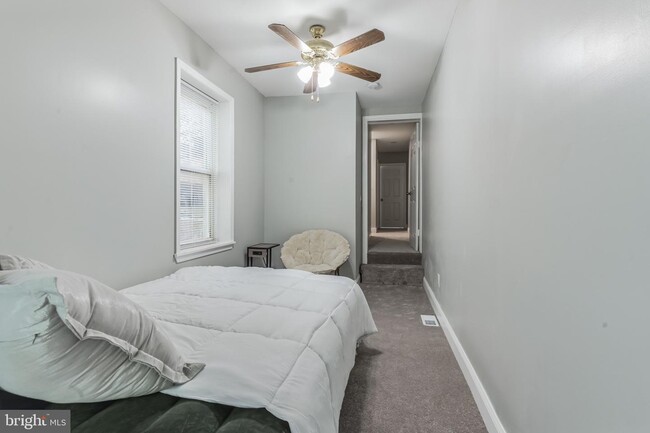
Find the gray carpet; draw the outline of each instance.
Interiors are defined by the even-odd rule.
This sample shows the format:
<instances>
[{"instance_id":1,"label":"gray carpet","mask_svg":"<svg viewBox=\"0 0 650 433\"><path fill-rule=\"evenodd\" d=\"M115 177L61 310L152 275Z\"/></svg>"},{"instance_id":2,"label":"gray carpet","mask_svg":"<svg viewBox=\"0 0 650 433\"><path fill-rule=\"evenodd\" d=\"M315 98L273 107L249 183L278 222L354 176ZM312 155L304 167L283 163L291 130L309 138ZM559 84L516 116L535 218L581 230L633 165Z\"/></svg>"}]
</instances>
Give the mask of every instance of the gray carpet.
<instances>
[{"instance_id":1,"label":"gray carpet","mask_svg":"<svg viewBox=\"0 0 650 433\"><path fill-rule=\"evenodd\" d=\"M369 248L368 252L371 253L415 253L416 251L409 245L408 241L395 240L391 239L385 239L377 242L373 244Z\"/></svg>"},{"instance_id":2,"label":"gray carpet","mask_svg":"<svg viewBox=\"0 0 650 433\"><path fill-rule=\"evenodd\" d=\"M417 252L409 245L409 238L408 231L384 231L371 234L368 239L369 253L383 253L387 252L394 253L413 253Z\"/></svg>"},{"instance_id":3,"label":"gray carpet","mask_svg":"<svg viewBox=\"0 0 650 433\"><path fill-rule=\"evenodd\" d=\"M483 433L487 432L472 396L441 328L426 327L421 324L420 314L433 314L427 297L421 286L362 285L379 329L378 334L366 338L359 349L355 367L351 373L341 413L340 424L340 433Z\"/></svg>"}]
</instances>

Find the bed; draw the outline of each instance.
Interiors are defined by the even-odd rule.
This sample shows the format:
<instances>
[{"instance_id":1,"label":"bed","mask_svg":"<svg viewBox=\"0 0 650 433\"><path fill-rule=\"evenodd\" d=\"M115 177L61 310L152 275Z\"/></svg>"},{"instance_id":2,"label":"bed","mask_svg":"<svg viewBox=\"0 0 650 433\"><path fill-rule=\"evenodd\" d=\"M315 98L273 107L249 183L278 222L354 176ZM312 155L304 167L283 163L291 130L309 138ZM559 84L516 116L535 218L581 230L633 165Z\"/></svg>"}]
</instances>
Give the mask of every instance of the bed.
<instances>
[{"instance_id":1,"label":"bed","mask_svg":"<svg viewBox=\"0 0 650 433\"><path fill-rule=\"evenodd\" d=\"M145 309L188 361L205 364L203 370L190 381L164 390L159 394L131 399L130 407L160 404L167 408L158 415L178 420L188 418L175 407L207 413L228 431L249 432L244 428L234 429L237 423L249 423L252 432L266 433L287 431L288 426L292 433L336 433L347 380L355 360L357 341L364 336L377 331L364 296L357 283L345 277L312 274L304 271L211 266L184 268L167 277L124 289L120 293ZM108 403L92 403L100 415L106 412ZM74 431L85 431L82 426L95 422L90 415ZM74 411L84 414L92 414L91 408L78 406ZM113 403L125 408L123 399ZM152 420L151 429L159 424ZM213 424L207 431L215 431Z\"/></svg>"}]
</instances>

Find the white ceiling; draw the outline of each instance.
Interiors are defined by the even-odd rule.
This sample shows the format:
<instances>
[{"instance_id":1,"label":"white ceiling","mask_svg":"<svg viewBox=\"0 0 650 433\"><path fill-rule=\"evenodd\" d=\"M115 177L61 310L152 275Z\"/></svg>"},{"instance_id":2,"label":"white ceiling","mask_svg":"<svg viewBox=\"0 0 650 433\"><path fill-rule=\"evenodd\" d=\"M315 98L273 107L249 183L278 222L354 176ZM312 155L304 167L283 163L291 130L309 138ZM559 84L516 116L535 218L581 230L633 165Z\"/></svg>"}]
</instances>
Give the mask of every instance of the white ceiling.
<instances>
[{"instance_id":1,"label":"white ceiling","mask_svg":"<svg viewBox=\"0 0 650 433\"><path fill-rule=\"evenodd\" d=\"M272 23L283 23L304 40L311 39L308 29L311 24L323 24L327 28L324 38L336 45L374 28L382 30L386 37L385 41L345 56L342 61L382 73L381 90L369 90L366 81L337 73L328 88L322 89L321 93L357 92L362 106L366 110L384 111L391 108L420 106L438 60L458 0L331 0L323 1L287 0L241 0L237 1L201 0L159 0L208 43L249 82L265 96L283 96L302 95L303 84L296 78L297 67L247 74L243 68L300 59L298 51L266 27Z\"/></svg>"},{"instance_id":2,"label":"white ceiling","mask_svg":"<svg viewBox=\"0 0 650 433\"><path fill-rule=\"evenodd\" d=\"M370 139L376 140L377 152L404 152L408 151L411 134L415 131L416 124L410 122L408 123L389 123L371 124L369 128L369 133Z\"/></svg>"}]
</instances>

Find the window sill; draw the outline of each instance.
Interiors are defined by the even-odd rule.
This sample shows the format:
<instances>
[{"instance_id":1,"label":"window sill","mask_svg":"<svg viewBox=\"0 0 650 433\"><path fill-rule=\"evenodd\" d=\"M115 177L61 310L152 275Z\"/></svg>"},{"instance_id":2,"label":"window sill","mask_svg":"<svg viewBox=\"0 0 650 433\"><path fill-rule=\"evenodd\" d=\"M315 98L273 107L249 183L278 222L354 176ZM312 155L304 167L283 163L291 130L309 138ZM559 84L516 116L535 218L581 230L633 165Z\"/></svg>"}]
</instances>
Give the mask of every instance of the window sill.
<instances>
[{"instance_id":1,"label":"window sill","mask_svg":"<svg viewBox=\"0 0 650 433\"><path fill-rule=\"evenodd\" d=\"M180 263L196 259L210 255L234 249L235 241L220 242L222 243L211 244L193 248L182 250L174 255L175 262Z\"/></svg>"}]
</instances>

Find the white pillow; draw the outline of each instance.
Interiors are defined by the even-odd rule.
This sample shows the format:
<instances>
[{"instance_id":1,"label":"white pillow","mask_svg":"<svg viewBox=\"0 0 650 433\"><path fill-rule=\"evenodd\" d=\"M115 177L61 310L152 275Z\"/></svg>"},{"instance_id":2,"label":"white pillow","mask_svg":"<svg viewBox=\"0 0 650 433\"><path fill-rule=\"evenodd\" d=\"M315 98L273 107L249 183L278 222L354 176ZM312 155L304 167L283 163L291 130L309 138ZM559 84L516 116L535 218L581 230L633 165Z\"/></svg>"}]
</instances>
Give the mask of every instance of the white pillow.
<instances>
[{"instance_id":1,"label":"white pillow","mask_svg":"<svg viewBox=\"0 0 650 433\"><path fill-rule=\"evenodd\" d=\"M59 403L104 401L148 394L188 381L201 371L205 364L186 363L181 354L148 313L141 307L118 292L88 277L60 270L0 271L0 388L18 395Z\"/></svg>"},{"instance_id":2,"label":"white pillow","mask_svg":"<svg viewBox=\"0 0 650 433\"><path fill-rule=\"evenodd\" d=\"M54 269L54 268L46 264L30 258L20 256L10 255L6 255L0 254L0 270L8 270L31 269Z\"/></svg>"}]
</instances>

